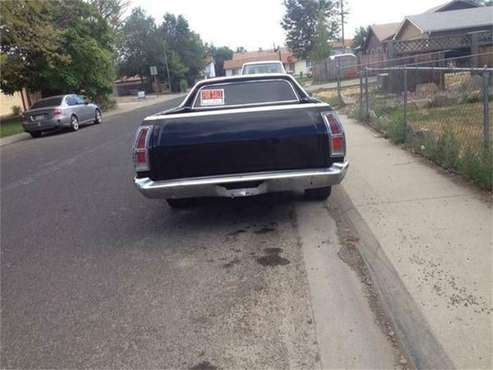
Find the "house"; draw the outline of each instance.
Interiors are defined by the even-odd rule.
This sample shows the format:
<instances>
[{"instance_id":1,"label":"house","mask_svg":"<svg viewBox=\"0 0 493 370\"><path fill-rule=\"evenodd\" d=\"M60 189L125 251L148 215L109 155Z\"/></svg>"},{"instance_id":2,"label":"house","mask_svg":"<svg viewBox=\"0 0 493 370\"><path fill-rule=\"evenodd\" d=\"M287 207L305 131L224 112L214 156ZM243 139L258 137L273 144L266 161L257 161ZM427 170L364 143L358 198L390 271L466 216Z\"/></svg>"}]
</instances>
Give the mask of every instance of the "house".
<instances>
[{"instance_id":1,"label":"house","mask_svg":"<svg viewBox=\"0 0 493 370\"><path fill-rule=\"evenodd\" d=\"M287 72L297 75L310 73L311 69L311 64L309 61L299 60L286 48L282 48L274 50L261 50L250 52L238 52L233 54L233 58L224 62L224 67L226 76L237 75L241 73L242 64L249 62L275 60L281 60Z\"/></svg>"},{"instance_id":2,"label":"house","mask_svg":"<svg viewBox=\"0 0 493 370\"><path fill-rule=\"evenodd\" d=\"M493 6L486 7L482 6L462 9L430 12L406 17L399 27L392 39L393 57L410 56L414 57L411 61L425 61L422 54L434 55L427 57L431 60L453 58L453 64L459 66L482 66L486 64L491 66L492 62L493 42ZM418 58L419 53L422 56Z\"/></svg>"},{"instance_id":3,"label":"house","mask_svg":"<svg viewBox=\"0 0 493 370\"><path fill-rule=\"evenodd\" d=\"M212 57L208 57L205 61L205 66L203 69L202 74L204 79L206 79L216 77L214 60L213 59Z\"/></svg>"},{"instance_id":4,"label":"house","mask_svg":"<svg viewBox=\"0 0 493 370\"><path fill-rule=\"evenodd\" d=\"M139 74L134 76L124 76L120 79L114 81L114 93L116 96L120 96L137 95L138 91L144 91L148 93L153 92L152 85L150 81L145 77L141 77Z\"/></svg>"},{"instance_id":5,"label":"house","mask_svg":"<svg viewBox=\"0 0 493 370\"><path fill-rule=\"evenodd\" d=\"M335 55L351 53L355 52L352 48L352 44L353 40L351 39L345 39L343 44L342 40L339 40L335 42L330 43L331 49L332 54Z\"/></svg>"},{"instance_id":6,"label":"house","mask_svg":"<svg viewBox=\"0 0 493 370\"><path fill-rule=\"evenodd\" d=\"M417 39L428 39L441 36L449 36L455 34L461 34L474 32L491 30L493 23L493 7L475 7L473 8L435 12L430 12L406 17L392 39L401 41Z\"/></svg>"},{"instance_id":7,"label":"house","mask_svg":"<svg viewBox=\"0 0 493 370\"><path fill-rule=\"evenodd\" d=\"M450 1L440 5L427 10L425 13L432 13L448 11L453 10L458 10L462 9L475 8L480 6L477 2L470 0L454 0Z\"/></svg>"},{"instance_id":8,"label":"house","mask_svg":"<svg viewBox=\"0 0 493 370\"><path fill-rule=\"evenodd\" d=\"M379 24L369 25L367 36L359 51L361 61L359 63L373 67L384 67L384 61L388 52L387 51L388 42L393 39L394 35L398 30L401 23L394 22L394 23Z\"/></svg>"}]
</instances>

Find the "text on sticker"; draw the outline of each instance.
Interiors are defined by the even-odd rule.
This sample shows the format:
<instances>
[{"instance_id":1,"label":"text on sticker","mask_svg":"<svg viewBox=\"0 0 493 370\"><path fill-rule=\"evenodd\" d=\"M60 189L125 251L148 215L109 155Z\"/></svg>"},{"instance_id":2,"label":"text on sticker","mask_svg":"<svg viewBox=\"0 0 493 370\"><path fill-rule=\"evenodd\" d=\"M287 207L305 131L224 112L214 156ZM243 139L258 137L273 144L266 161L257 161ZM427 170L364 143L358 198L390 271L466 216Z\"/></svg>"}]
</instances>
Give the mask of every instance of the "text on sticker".
<instances>
[{"instance_id":1,"label":"text on sticker","mask_svg":"<svg viewBox=\"0 0 493 370\"><path fill-rule=\"evenodd\" d=\"M220 105L224 105L224 89L214 89L212 90L203 90L202 89L200 99L201 97L201 105L203 106Z\"/></svg>"}]
</instances>

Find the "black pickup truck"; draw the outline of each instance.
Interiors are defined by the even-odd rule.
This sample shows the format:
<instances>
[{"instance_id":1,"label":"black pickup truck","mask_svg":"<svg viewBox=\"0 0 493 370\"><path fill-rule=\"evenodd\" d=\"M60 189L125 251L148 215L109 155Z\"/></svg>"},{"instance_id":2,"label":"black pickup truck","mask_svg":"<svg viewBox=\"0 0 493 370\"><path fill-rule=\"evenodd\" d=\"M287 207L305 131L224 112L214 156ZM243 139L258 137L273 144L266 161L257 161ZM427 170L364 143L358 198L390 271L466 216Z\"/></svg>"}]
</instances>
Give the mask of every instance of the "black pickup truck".
<instances>
[{"instance_id":1,"label":"black pickup truck","mask_svg":"<svg viewBox=\"0 0 493 370\"><path fill-rule=\"evenodd\" d=\"M147 117L137 131L133 152L136 175L134 181L140 192L150 198L165 198L172 207L186 206L194 197L243 197L272 192L302 190L310 198L324 200L330 195L331 186L341 182L347 170L345 134L339 118L330 106L309 96L292 76L285 74L265 74L209 79L197 83L178 107Z\"/></svg>"}]
</instances>

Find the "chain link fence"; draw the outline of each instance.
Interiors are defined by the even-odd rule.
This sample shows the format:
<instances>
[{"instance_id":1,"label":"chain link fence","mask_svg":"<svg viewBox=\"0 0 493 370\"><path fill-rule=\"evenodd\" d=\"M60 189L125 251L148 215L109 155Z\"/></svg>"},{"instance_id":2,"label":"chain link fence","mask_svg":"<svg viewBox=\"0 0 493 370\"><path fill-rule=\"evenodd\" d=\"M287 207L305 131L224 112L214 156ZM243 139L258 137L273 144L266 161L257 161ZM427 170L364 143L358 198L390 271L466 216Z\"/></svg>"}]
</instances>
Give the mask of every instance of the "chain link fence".
<instances>
[{"instance_id":1,"label":"chain link fence","mask_svg":"<svg viewBox=\"0 0 493 370\"><path fill-rule=\"evenodd\" d=\"M359 80L347 85L338 83L336 89L321 91L318 95L337 109L345 111L350 116L367 123L379 131L396 144L403 144L413 151L427 157L446 169L459 173L472 180L480 186L492 190L492 174L493 112L490 106L492 99L492 68L469 68L406 66L385 68L365 68L361 70Z\"/></svg>"}]
</instances>

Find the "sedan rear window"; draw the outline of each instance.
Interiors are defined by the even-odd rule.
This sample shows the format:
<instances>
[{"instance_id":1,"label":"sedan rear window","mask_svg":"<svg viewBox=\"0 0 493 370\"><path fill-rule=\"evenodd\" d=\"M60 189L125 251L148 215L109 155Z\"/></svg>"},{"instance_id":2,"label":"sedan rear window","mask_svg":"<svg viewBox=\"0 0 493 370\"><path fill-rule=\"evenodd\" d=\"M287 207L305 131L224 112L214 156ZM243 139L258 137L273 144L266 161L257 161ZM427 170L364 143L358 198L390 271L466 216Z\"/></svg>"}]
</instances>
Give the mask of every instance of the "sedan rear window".
<instances>
[{"instance_id":1,"label":"sedan rear window","mask_svg":"<svg viewBox=\"0 0 493 370\"><path fill-rule=\"evenodd\" d=\"M202 87L195 98L194 107L214 107L265 104L279 102L293 102L299 100L293 88L289 82L281 80L263 80L261 81L241 81L232 83L214 84Z\"/></svg>"},{"instance_id":2,"label":"sedan rear window","mask_svg":"<svg viewBox=\"0 0 493 370\"><path fill-rule=\"evenodd\" d=\"M42 99L33 104L30 109L34 109L41 108L58 106L62 103L63 97L64 96L60 97L53 97Z\"/></svg>"}]
</instances>

